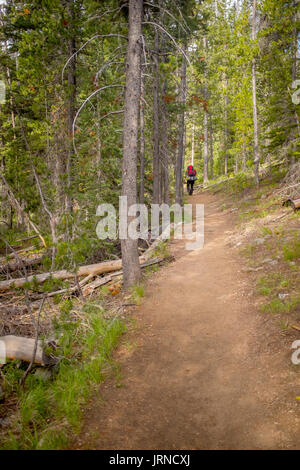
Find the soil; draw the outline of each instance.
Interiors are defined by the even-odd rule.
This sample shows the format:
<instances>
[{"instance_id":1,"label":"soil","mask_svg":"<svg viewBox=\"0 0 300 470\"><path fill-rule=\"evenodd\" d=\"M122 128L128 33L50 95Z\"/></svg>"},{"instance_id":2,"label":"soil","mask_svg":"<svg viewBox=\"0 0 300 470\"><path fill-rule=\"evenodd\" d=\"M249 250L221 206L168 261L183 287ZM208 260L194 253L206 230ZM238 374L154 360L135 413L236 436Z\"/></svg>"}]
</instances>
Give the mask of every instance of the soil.
<instances>
[{"instance_id":1,"label":"soil","mask_svg":"<svg viewBox=\"0 0 300 470\"><path fill-rule=\"evenodd\" d=\"M170 246L176 261L164 267L146 282L146 294L133 316L137 327L130 331L117 351L115 358L121 366L121 379L112 378L100 386L99 395L94 396L86 410L82 432L72 448L83 449L300 449L300 403L296 397L300 394L299 369L291 363L291 344L300 334L296 332L283 332L273 319L258 311L253 300L251 281L248 274L242 271L244 261L228 243L228 236L234 229L234 214L221 212L219 197L206 194L192 196L191 202L205 204L205 242L203 250L185 251L185 240L174 240Z\"/></svg>"}]
</instances>

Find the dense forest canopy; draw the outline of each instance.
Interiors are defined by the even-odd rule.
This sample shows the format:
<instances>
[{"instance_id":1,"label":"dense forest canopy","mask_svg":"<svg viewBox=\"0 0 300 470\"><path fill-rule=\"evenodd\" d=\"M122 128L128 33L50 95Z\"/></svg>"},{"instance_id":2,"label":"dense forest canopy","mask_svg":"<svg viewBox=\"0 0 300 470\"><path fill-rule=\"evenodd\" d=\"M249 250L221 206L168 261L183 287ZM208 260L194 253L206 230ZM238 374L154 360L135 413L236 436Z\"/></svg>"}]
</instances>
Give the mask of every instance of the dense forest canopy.
<instances>
[{"instance_id":1,"label":"dense forest canopy","mask_svg":"<svg viewBox=\"0 0 300 470\"><path fill-rule=\"evenodd\" d=\"M299 45L299 0L150 0L146 1L106 0L41 0L30 1L6 0L0 7L0 39L1 43L0 78L5 85L5 98L0 105L0 151L1 173L0 189L1 233L7 239L26 230L33 233L37 232L45 245L52 249L44 268L75 267L84 262L92 262L119 254L120 244L117 240L98 240L96 233L96 208L100 203L109 202L118 207L118 198L127 188L124 178L124 161L134 166L136 173L134 199L144 203L183 202L183 169L191 162L196 168L200 182L234 174L252 173L258 185L261 169L276 162L284 165L287 171L299 160L299 102L297 98ZM128 125L128 99L125 95L130 59L130 45L134 32L130 20L130 6L133 10L142 7L137 56L138 122L136 141L136 160L124 160ZM138 247L134 246L122 250L134 250Z\"/></svg>"}]
</instances>

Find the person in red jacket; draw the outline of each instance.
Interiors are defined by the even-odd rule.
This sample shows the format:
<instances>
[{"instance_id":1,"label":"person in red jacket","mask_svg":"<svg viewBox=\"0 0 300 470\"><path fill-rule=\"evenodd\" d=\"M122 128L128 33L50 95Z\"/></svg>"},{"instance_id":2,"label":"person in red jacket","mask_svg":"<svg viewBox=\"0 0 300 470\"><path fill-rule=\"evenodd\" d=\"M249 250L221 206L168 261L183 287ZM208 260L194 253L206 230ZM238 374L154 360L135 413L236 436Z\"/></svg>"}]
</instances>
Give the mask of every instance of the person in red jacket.
<instances>
[{"instance_id":1,"label":"person in red jacket","mask_svg":"<svg viewBox=\"0 0 300 470\"><path fill-rule=\"evenodd\" d=\"M187 168L186 177L187 175L187 190L190 195L192 196L194 183L196 179L196 171L193 166L194 165L189 165Z\"/></svg>"}]
</instances>

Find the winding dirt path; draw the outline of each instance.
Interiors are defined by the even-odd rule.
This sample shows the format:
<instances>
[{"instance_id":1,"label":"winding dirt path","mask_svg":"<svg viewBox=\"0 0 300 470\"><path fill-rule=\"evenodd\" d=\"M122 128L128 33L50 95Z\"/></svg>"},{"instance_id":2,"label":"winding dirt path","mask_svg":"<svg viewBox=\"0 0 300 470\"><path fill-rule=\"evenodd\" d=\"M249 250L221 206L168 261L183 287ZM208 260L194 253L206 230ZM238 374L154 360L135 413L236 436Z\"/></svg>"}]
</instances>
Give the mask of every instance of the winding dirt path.
<instances>
[{"instance_id":1,"label":"winding dirt path","mask_svg":"<svg viewBox=\"0 0 300 470\"><path fill-rule=\"evenodd\" d=\"M138 327L128 335L126 341L117 351L117 359L121 364L123 386L117 387L113 378L100 387L101 399L94 398L86 412L84 426L74 448L115 449L300 449L300 424L299 403L295 396L300 395L299 372L290 362L290 342L282 339L280 328L275 328L254 308L249 291L249 279L241 270L243 262L233 250L227 246L226 233L234 228L232 216L220 211L218 200L209 194L192 197L193 202L205 203L205 247L201 250L190 252L184 250L184 241L172 241L171 249L177 261L161 269L147 282L146 295L135 316Z\"/></svg>"}]
</instances>

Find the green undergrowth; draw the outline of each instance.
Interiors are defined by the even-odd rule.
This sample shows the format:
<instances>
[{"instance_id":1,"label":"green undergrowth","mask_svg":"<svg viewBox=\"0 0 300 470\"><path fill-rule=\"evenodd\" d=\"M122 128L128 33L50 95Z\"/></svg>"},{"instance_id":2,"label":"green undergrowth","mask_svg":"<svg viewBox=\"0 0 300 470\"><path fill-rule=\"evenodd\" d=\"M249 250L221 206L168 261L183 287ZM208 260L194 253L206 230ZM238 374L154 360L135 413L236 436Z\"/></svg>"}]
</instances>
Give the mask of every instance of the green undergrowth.
<instances>
[{"instance_id":1,"label":"green undergrowth","mask_svg":"<svg viewBox=\"0 0 300 470\"><path fill-rule=\"evenodd\" d=\"M114 364L111 357L112 352L126 328L126 324L117 317L108 317L105 308L101 306L101 299L98 298L92 302L72 304L70 300L63 301L60 305L60 314L53 320L53 329L58 347L54 354L59 357L59 362L52 370L51 377L45 378L44 374L37 374L37 370L46 371L40 367L27 377L24 390L19 385L19 381L24 373L23 364L18 361L12 361L3 366L3 386L7 400L11 396L17 397L17 409L13 416L9 430L0 436L2 449L62 449L67 447L71 436L80 431L83 407L89 398L96 390L99 383L114 370Z\"/></svg>"},{"instance_id":2,"label":"green undergrowth","mask_svg":"<svg viewBox=\"0 0 300 470\"><path fill-rule=\"evenodd\" d=\"M0 407L0 417L7 415L6 402L17 400L11 415L8 415L11 422L8 429L0 433L0 449L25 450L51 450L68 448L70 441L80 430L85 405L91 396L97 392L99 384L109 376L114 375L118 387L122 384L120 366L112 360L112 352L119 342L122 334L133 327L134 319L129 317L126 322L117 315L108 311L106 305L111 293L108 286L104 285L98 290L97 295L90 301L63 299L59 294L53 298L58 313L52 320L51 340L54 339L57 346L56 350L46 347L45 342L50 338L44 338L45 353L57 355L59 363L50 369L37 367L27 377L24 389L18 385L28 364L17 361L10 361L2 367L2 384L5 394L5 401ZM130 289L128 300L139 306L145 294L145 283L141 282ZM153 257L169 257L169 242L161 242L154 251ZM44 284L44 291L68 287L67 283L51 278ZM145 280L160 269L159 263L145 267L142 275ZM34 290L41 290L41 286L34 280L24 287Z\"/></svg>"},{"instance_id":3,"label":"green undergrowth","mask_svg":"<svg viewBox=\"0 0 300 470\"><path fill-rule=\"evenodd\" d=\"M141 300L145 295L145 288L143 283L141 283L131 287L131 299L138 305L140 305L141 301Z\"/></svg>"}]
</instances>

